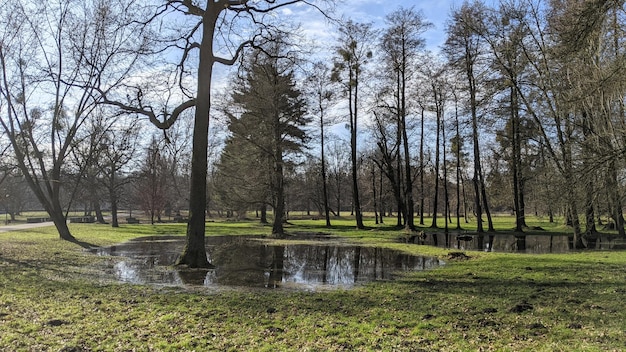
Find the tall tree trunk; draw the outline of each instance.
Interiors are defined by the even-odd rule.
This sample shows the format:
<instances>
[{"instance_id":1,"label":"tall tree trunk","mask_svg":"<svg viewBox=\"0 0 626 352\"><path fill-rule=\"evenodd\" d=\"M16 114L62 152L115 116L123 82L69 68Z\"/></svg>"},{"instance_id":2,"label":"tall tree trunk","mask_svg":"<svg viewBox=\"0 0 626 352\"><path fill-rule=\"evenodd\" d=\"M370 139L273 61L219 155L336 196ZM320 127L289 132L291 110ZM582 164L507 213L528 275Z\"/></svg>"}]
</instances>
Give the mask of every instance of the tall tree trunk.
<instances>
[{"instance_id":1,"label":"tall tree trunk","mask_svg":"<svg viewBox=\"0 0 626 352\"><path fill-rule=\"evenodd\" d=\"M119 227L118 216L118 204L117 195L115 191L115 189L111 188L109 192L109 198L111 205L111 221L112 227L116 228Z\"/></svg>"},{"instance_id":2,"label":"tall tree trunk","mask_svg":"<svg viewBox=\"0 0 626 352\"><path fill-rule=\"evenodd\" d=\"M101 207L100 206L99 201L95 200L93 203L93 205L94 211L96 215L96 219L98 223L102 224L106 224L106 222L104 219Z\"/></svg>"},{"instance_id":3,"label":"tall tree trunk","mask_svg":"<svg viewBox=\"0 0 626 352\"><path fill-rule=\"evenodd\" d=\"M511 115L510 130L510 136L512 149L511 162L511 171L513 179L514 206L516 218L516 224L515 231L522 232L525 225L524 216L522 209L521 201L520 176L521 154L519 150L521 146L519 128L519 115L517 99L517 93L514 87L510 87L510 109Z\"/></svg>"},{"instance_id":4,"label":"tall tree trunk","mask_svg":"<svg viewBox=\"0 0 626 352\"><path fill-rule=\"evenodd\" d=\"M262 224L266 224L268 223L267 216L267 205L265 202L261 204L260 215L260 223Z\"/></svg>"},{"instance_id":5,"label":"tall tree trunk","mask_svg":"<svg viewBox=\"0 0 626 352\"><path fill-rule=\"evenodd\" d=\"M468 206L467 195L465 185L465 177L464 179L462 172L461 175L461 184L462 190L463 206L464 220L467 225L469 223L468 216Z\"/></svg>"},{"instance_id":6,"label":"tall tree trunk","mask_svg":"<svg viewBox=\"0 0 626 352\"><path fill-rule=\"evenodd\" d=\"M480 175L480 179L482 199L484 208L488 223L488 231L493 232L495 232L494 225L493 227L493 222L489 205L486 191L486 187L484 179L484 177L481 171Z\"/></svg>"},{"instance_id":7,"label":"tall tree trunk","mask_svg":"<svg viewBox=\"0 0 626 352\"><path fill-rule=\"evenodd\" d=\"M477 233L484 233L482 214L481 187L481 181L480 172L481 168L479 140L478 129L477 112L476 91L472 68L470 61L466 58L466 73L468 78L469 84L471 117L472 121L473 156L474 164L473 184L475 195L475 211L477 219Z\"/></svg>"},{"instance_id":8,"label":"tall tree trunk","mask_svg":"<svg viewBox=\"0 0 626 352\"><path fill-rule=\"evenodd\" d=\"M519 178L518 176L519 188L519 203L520 207L519 210L520 214L519 216L521 220L522 224L523 227L527 227L525 214L525 184L526 180L523 172L521 172Z\"/></svg>"},{"instance_id":9,"label":"tall tree trunk","mask_svg":"<svg viewBox=\"0 0 626 352\"><path fill-rule=\"evenodd\" d=\"M61 239L73 242L77 241L75 237L71 235L66 219L62 212L49 212L50 217L54 224L58 232Z\"/></svg>"},{"instance_id":10,"label":"tall tree trunk","mask_svg":"<svg viewBox=\"0 0 626 352\"><path fill-rule=\"evenodd\" d=\"M328 197L327 182L326 168L325 149L324 121L323 116L323 109L324 108L320 107L321 114L320 121L321 147L321 171L323 194L323 201L324 211L325 217L326 227L331 227L330 216L330 209Z\"/></svg>"},{"instance_id":11,"label":"tall tree trunk","mask_svg":"<svg viewBox=\"0 0 626 352\"><path fill-rule=\"evenodd\" d=\"M595 216L593 196L592 188L593 186L591 181L587 181L586 189L585 204L585 235L592 235L597 233L595 222Z\"/></svg>"},{"instance_id":12,"label":"tall tree trunk","mask_svg":"<svg viewBox=\"0 0 626 352\"><path fill-rule=\"evenodd\" d=\"M582 143L583 163L583 168L589 171L584 185L585 197L585 235L591 235L596 233L594 205L595 188L594 186L596 182L595 175L590 164L590 160L592 160L595 153L592 149L593 147L589 145L591 139L594 134L593 120L593 114L588 112L583 108L581 113L582 119L582 129L584 140Z\"/></svg>"},{"instance_id":13,"label":"tall tree trunk","mask_svg":"<svg viewBox=\"0 0 626 352\"><path fill-rule=\"evenodd\" d=\"M373 206L375 218L375 224L379 225L379 220L377 202L377 198L376 177L375 166L376 165L372 164L372 169L371 173L372 181L372 188L373 202Z\"/></svg>"},{"instance_id":14,"label":"tall tree trunk","mask_svg":"<svg viewBox=\"0 0 626 352\"><path fill-rule=\"evenodd\" d=\"M60 192L60 185L53 185L50 195L48 200L40 200L46 209L58 232L61 239L73 242L77 241L75 237L71 233L68 226L66 216L60 203L59 190ZM59 180L60 173L53 171L52 175L54 180Z\"/></svg>"},{"instance_id":15,"label":"tall tree trunk","mask_svg":"<svg viewBox=\"0 0 626 352\"><path fill-rule=\"evenodd\" d=\"M380 169L379 178L379 204L380 224L384 223L385 206L384 202L383 193L383 173L382 169Z\"/></svg>"},{"instance_id":16,"label":"tall tree trunk","mask_svg":"<svg viewBox=\"0 0 626 352\"><path fill-rule=\"evenodd\" d=\"M351 69L350 82L353 82L357 82L354 86L354 95L351 84L349 91L350 113L349 111L350 119L351 141L352 188L353 194L353 208L355 211L356 225L358 229L364 229L359 193L358 180L358 170L357 166L358 162L357 149L357 141L358 105L358 71L353 81L352 71Z\"/></svg>"},{"instance_id":17,"label":"tall tree trunk","mask_svg":"<svg viewBox=\"0 0 626 352\"><path fill-rule=\"evenodd\" d=\"M574 247L578 249L585 247L582 236L579 218L578 208L575 195L571 192L567 192L568 212L568 219L573 230L573 237ZM573 178L574 176L572 167L571 162L571 152L568 147L566 149L567 155L564 156L564 164L565 176L564 174L565 184L572 188L575 182Z\"/></svg>"},{"instance_id":18,"label":"tall tree trunk","mask_svg":"<svg viewBox=\"0 0 626 352\"><path fill-rule=\"evenodd\" d=\"M436 118L437 127L436 128L436 135L435 158L435 170L434 174L435 180L434 195L433 206L432 221L431 228L438 228L437 220L438 216L439 182L439 174L440 152L440 144L441 122L441 112L438 105L437 107ZM435 91L435 95L437 94Z\"/></svg>"},{"instance_id":19,"label":"tall tree trunk","mask_svg":"<svg viewBox=\"0 0 626 352\"><path fill-rule=\"evenodd\" d=\"M461 193L461 142L459 122L458 106L458 102L455 93L455 117L456 139L457 143L456 150L456 195L457 200L456 207L456 216L457 222L456 227L457 231L462 229L460 222L460 215Z\"/></svg>"},{"instance_id":20,"label":"tall tree trunk","mask_svg":"<svg viewBox=\"0 0 626 352\"><path fill-rule=\"evenodd\" d=\"M607 182L609 191L610 211L611 216L614 222L619 235L623 238L626 238L626 232L624 228L623 206L622 205L620 194L618 190L619 185L618 180L618 174L616 166L616 160L609 161L608 169Z\"/></svg>"},{"instance_id":21,"label":"tall tree trunk","mask_svg":"<svg viewBox=\"0 0 626 352\"><path fill-rule=\"evenodd\" d=\"M404 149L405 189L404 195L405 207L405 227L410 230L415 230L414 217L414 211L413 188L412 176L410 160L410 156L409 143L406 122L407 111L406 110L406 86L405 67L401 70L400 81L400 115L402 139Z\"/></svg>"},{"instance_id":22,"label":"tall tree trunk","mask_svg":"<svg viewBox=\"0 0 626 352\"><path fill-rule=\"evenodd\" d=\"M610 183L616 184L614 189L610 190L611 194L614 198L611 206L613 210L610 212L613 216L618 233L621 237L626 239L625 220L623 215L622 194L618 188L618 182L617 163L620 159L613 159L609 164ZM623 34L619 29L619 13L621 13L621 8L617 7L612 9L612 22L613 46L615 57L618 61L624 53L620 53L622 45L620 39ZM626 115L623 92L618 100L619 110L619 118L623 124L624 123Z\"/></svg>"},{"instance_id":23,"label":"tall tree trunk","mask_svg":"<svg viewBox=\"0 0 626 352\"><path fill-rule=\"evenodd\" d=\"M482 216L482 208L480 196L480 190L478 176L476 170L473 177L472 182L474 188L475 198L475 215L477 219L477 232L482 233L484 232Z\"/></svg>"},{"instance_id":24,"label":"tall tree trunk","mask_svg":"<svg viewBox=\"0 0 626 352\"><path fill-rule=\"evenodd\" d=\"M424 122L425 118L424 113L424 109L422 106L421 111L421 118L420 141L420 154L419 158L420 186L420 207L419 213L420 221L420 225L424 225L424 214L425 198L424 191L425 193L424 184L424 126Z\"/></svg>"},{"instance_id":25,"label":"tall tree trunk","mask_svg":"<svg viewBox=\"0 0 626 352\"><path fill-rule=\"evenodd\" d=\"M395 149L396 177L394 181L398 187L397 203L397 228L407 224L407 212L405 196L406 196L403 177L402 153L403 147L403 131L404 127L402 118L401 103L401 85L400 70L396 70L396 89L395 93L396 115L396 147Z\"/></svg>"},{"instance_id":26,"label":"tall tree trunk","mask_svg":"<svg viewBox=\"0 0 626 352\"><path fill-rule=\"evenodd\" d=\"M272 186L274 195L274 219L272 229L272 236L282 238L284 234L283 224L285 213L284 177L283 172L283 158L281 149L276 143L275 147L274 160L275 160L274 167L274 181ZM275 133L277 134L274 141L275 143L280 140L280 130L275 127Z\"/></svg>"},{"instance_id":27,"label":"tall tree trunk","mask_svg":"<svg viewBox=\"0 0 626 352\"><path fill-rule=\"evenodd\" d=\"M410 230L415 230L414 217L414 212L415 214L414 206L412 176L410 161L409 146L408 139L408 135L406 129L406 124L407 123L403 122L403 136L405 171L405 193L404 200L406 205L405 208L406 217L405 222L405 227Z\"/></svg>"},{"instance_id":28,"label":"tall tree trunk","mask_svg":"<svg viewBox=\"0 0 626 352\"><path fill-rule=\"evenodd\" d=\"M403 224L402 222L403 218L404 208L405 204L402 198L402 191L401 186L399 182L400 177L396 175L400 171L393 168L393 163L394 161L389 158L384 164L387 170L386 172L387 178L390 182L393 193L397 206L396 227L400 228Z\"/></svg>"},{"instance_id":29,"label":"tall tree trunk","mask_svg":"<svg viewBox=\"0 0 626 352\"><path fill-rule=\"evenodd\" d=\"M337 171L335 176L336 190L336 204L337 206L336 217L340 217L341 211L341 186L340 173L341 172Z\"/></svg>"},{"instance_id":30,"label":"tall tree trunk","mask_svg":"<svg viewBox=\"0 0 626 352\"><path fill-rule=\"evenodd\" d=\"M446 141L445 124L442 118L441 131L442 129L442 134L443 162L442 167L443 165L443 171L444 193L444 209L445 229L445 233L447 236L449 228L450 208L448 185L447 163L446 161L447 157L446 148L447 144ZM446 235L446 239L448 238Z\"/></svg>"},{"instance_id":31,"label":"tall tree trunk","mask_svg":"<svg viewBox=\"0 0 626 352\"><path fill-rule=\"evenodd\" d=\"M50 175L52 182L52 186L46 185L46 192L41 186L34 184L39 181L32 178L27 169L24 162L24 157L18 149L14 148L18 161L18 166L22 172L29 187L34 192L36 197L44 208L53 222L59 234L59 238L65 240L72 242L77 242L76 238L71 233L67 224L67 219L60 202L59 192L60 190L60 167L55 167Z\"/></svg>"},{"instance_id":32,"label":"tall tree trunk","mask_svg":"<svg viewBox=\"0 0 626 352\"><path fill-rule=\"evenodd\" d=\"M213 50L213 35L218 14L217 10L208 8L212 6L209 2L203 21L202 31L203 36L200 44L196 107L195 108L192 154L189 204L189 218L186 235L186 244L177 262L178 265L185 265L195 268L205 268L211 266L208 261L205 246L206 206L206 190L208 142L208 135L210 111L210 97L213 63L214 65Z\"/></svg>"}]
</instances>

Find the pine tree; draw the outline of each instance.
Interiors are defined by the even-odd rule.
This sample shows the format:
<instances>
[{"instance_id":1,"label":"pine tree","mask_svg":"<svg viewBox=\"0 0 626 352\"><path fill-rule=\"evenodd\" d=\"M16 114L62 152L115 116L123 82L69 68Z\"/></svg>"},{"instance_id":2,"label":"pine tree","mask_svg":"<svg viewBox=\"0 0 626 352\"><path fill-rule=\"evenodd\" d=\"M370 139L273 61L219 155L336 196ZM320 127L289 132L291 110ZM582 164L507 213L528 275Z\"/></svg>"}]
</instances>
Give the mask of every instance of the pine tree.
<instances>
[{"instance_id":1,"label":"pine tree","mask_svg":"<svg viewBox=\"0 0 626 352\"><path fill-rule=\"evenodd\" d=\"M257 182L255 193L248 189L247 194L255 194L259 196L255 202L265 202L272 206L274 211L273 235L282 237L285 206L285 183L284 170L291 165L289 155L301 153L308 139L303 127L312 120L305 115L306 111L305 101L295 84L295 77L291 60L280 58L280 43L276 42L274 47L269 50L255 52L250 59L244 63L244 74L237 79L231 98L233 104L231 110L227 113L231 135L222 157L223 162L230 157L229 163L234 163L227 168L222 165L221 172L235 172L241 180L253 179ZM244 182L249 188L250 183Z\"/></svg>"}]
</instances>

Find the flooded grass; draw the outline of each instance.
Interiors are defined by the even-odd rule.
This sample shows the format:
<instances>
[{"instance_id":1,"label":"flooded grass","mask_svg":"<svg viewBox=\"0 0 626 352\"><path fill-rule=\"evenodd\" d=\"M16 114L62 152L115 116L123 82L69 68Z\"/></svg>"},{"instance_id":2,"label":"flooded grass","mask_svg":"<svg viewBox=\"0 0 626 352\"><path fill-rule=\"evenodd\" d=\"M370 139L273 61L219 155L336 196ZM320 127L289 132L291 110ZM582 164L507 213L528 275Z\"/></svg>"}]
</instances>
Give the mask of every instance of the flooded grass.
<instances>
[{"instance_id":1,"label":"flooded grass","mask_svg":"<svg viewBox=\"0 0 626 352\"><path fill-rule=\"evenodd\" d=\"M393 279L396 272L432 269L444 263L437 258L411 255L395 250L385 248L363 247L334 238L312 234L295 236L293 240L267 241L257 236L211 236L206 238L206 248L209 262L215 267L209 270L192 270L173 266L184 246L184 239L179 236L160 236L142 237L123 243L91 250L95 254L123 257L112 266L106 265L102 271L112 271L119 281L128 283L187 287L198 286L213 288L222 286L301 290L348 289L368 282Z\"/></svg>"},{"instance_id":2,"label":"flooded grass","mask_svg":"<svg viewBox=\"0 0 626 352\"><path fill-rule=\"evenodd\" d=\"M469 258L449 256L450 250L397 242L400 231L352 230L326 231L366 246L390 248L416 255L434 255L447 261L447 265L431 270L404 273L395 280L374 282L348 290L302 291L264 290L189 291L180 288L115 283L115 276L93 280L103 261L116 262L119 258L94 255L73 244L59 240L51 228L0 234L0 350L13 351L148 351L218 351L262 350L357 351L380 350L409 351L465 351L486 350L509 351L621 351L626 344L626 312L622 305L626 297L626 251L597 251L562 254L522 254L465 252ZM147 225L136 225L117 231L98 225L72 225L73 232L80 240L103 246L123 242L157 229ZM269 229L251 224L248 233L267 234ZM232 233L244 234L245 226L233 226ZM295 222L290 230L311 231ZM220 231L226 231L229 224L220 224Z\"/></svg>"}]
</instances>

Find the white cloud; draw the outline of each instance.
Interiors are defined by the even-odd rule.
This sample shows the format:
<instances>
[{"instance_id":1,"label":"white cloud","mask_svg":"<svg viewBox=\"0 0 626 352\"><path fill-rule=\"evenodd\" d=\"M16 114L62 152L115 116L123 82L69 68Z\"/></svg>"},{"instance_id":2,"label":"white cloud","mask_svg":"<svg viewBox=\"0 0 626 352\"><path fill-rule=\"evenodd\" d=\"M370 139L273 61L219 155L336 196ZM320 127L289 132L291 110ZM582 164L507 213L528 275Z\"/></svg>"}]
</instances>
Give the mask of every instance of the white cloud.
<instances>
[{"instance_id":1,"label":"white cloud","mask_svg":"<svg viewBox=\"0 0 626 352\"><path fill-rule=\"evenodd\" d=\"M429 50L436 51L445 42L445 23L454 4L462 0L425 0L418 2L411 0L384 1L380 0L347 0L340 2L336 2L334 11L328 14L335 18L348 18L360 22L372 22L376 28L384 28L384 20L386 15L401 7L408 8L412 7L416 10L423 11L425 19L433 23L435 27L424 34ZM316 10L308 6L290 7L292 18L302 23L302 33L316 42L323 48L335 40L336 28L321 14Z\"/></svg>"}]
</instances>

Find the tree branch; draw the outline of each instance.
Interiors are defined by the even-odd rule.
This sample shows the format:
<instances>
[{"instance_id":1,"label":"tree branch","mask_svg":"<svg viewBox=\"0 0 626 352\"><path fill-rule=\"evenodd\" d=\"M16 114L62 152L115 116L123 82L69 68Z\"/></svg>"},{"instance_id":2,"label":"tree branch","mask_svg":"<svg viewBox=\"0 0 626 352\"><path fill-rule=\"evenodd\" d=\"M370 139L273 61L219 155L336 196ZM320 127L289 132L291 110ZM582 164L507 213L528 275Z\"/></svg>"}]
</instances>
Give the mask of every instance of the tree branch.
<instances>
[{"instance_id":1,"label":"tree branch","mask_svg":"<svg viewBox=\"0 0 626 352\"><path fill-rule=\"evenodd\" d=\"M176 122L180 115L182 113L189 108L196 106L196 100L192 99L185 101L172 110L171 115L165 112L163 115L163 121L159 120L157 116L152 109L147 109L145 108L132 106L118 101L111 100L101 91L103 102L103 104L114 106L126 112L144 116L148 118L151 123L158 128L164 130L168 129Z\"/></svg>"},{"instance_id":2,"label":"tree branch","mask_svg":"<svg viewBox=\"0 0 626 352\"><path fill-rule=\"evenodd\" d=\"M205 10L193 4L191 0L168 0L167 4L172 6L175 9L187 15L193 15L202 17L205 13ZM179 8L179 5L186 7L186 11Z\"/></svg>"}]
</instances>

